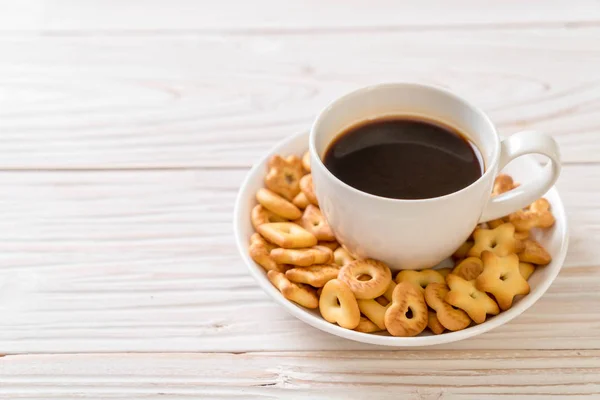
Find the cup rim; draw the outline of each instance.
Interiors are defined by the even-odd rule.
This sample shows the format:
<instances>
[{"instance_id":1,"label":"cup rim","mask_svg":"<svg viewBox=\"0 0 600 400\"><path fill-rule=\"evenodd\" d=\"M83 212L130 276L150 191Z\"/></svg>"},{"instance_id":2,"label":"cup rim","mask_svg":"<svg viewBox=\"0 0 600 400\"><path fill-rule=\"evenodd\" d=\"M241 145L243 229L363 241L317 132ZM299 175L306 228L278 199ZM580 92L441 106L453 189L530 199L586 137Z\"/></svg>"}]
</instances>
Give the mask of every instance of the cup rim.
<instances>
[{"instance_id":1,"label":"cup rim","mask_svg":"<svg viewBox=\"0 0 600 400\"><path fill-rule=\"evenodd\" d=\"M495 171L498 163L500 150L500 137L494 124L485 112L462 97L440 86L413 82L393 82L366 86L352 91L334 100L321 110L311 126L309 136L309 153L314 156L311 161L316 159L316 161L323 170L325 170L325 174L343 187L359 195L361 195L377 200L394 203L409 203L413 204L422 203L428 203L450 198L459 195L477 185ZM321 159L317 154L315 141L317 135L316 131L319 125L325 117L326 113L344 101L362 95L366 92L387 88L403 89L410 87L431 90L450 97L455 100L465 105L479 115L490 128L495 137L494 140L495 145L489 165L481 176L476 180L467 186L457 191L440 196L423 199L399 199L380 196L365 192L355 188L349 185L337 177L326 167Z\"/></svg>"}]
</instances>

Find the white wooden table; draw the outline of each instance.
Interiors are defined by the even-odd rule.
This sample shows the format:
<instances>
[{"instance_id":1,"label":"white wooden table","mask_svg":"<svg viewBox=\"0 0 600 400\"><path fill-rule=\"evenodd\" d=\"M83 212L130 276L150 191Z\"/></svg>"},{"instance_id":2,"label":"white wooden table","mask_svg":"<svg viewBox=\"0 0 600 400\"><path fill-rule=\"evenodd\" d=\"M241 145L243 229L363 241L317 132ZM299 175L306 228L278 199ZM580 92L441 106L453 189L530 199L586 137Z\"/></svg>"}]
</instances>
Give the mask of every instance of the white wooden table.
<instances>
[{"instance_id":1,"label":"white wooden table","mask_svg":"<svg viewBox=\"0 0 600 400\"><path fill-rule=\"evenodd\" d=\"M332 2L321 1L106 1L31 0L0 2L0 325L0 399L113 399L270 398L489 399L512 395L524 398L600 397L600 4L596 1L423 1L402 4L384 0ZM565 166L558 187L568 209L572 241L564 268L551 288L536 305L511 323L476 338L441 347L403 351L358 344L322 333L291 317L267 297L248 274L235 249L232 234L232 208L237 189L250 165L279 139L308 128L317 111L342 93L373 82L408 80L444 85L466 96L489 113L504 135L530 128L552 133L561 146Z\"/></svg>"}]
</instances>

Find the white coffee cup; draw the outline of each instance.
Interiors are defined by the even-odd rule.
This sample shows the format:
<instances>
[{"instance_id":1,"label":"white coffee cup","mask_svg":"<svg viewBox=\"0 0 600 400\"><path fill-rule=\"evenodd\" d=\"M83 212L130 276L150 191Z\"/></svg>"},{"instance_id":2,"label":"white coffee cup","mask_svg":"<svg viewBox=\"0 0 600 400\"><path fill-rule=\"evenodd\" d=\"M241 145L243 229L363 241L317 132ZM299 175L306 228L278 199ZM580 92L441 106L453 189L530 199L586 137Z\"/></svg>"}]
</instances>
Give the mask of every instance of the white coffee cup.
<instances>
[{"instance_id":1,"label":"white coffee cup","mask_svg":"<svg viewBox=\"0 0 600 400\"><path fill-rule=\"evenodd\" d=\"M357 256L374 258L386 262L393 269L420 269L434 266L452 254L469 236L478 223L498 218L525 207L540 197L553 186L560 173L560 158L557 144L550 136L530 131L517 133L501 141L494 125L482 111L451 92L440 88L412 83L394 83L366 87L350 93L335 101L321 112L312 126L309 142L313 183L321 209L339 241ZM437 120L453 127L466 135L479 149L483 159L485 171L477 181L459 191L439 197L419 200L405 200L380 197L356 189L336 178L324 165L322 159L330 143L342 132L351 126L366 120L401 115L419 116L425 119ZM550 159L539 178L502 195L491 197L494 180L499 171L514 158L531 153L543 154Z\"/></svg>"}]
</instances>

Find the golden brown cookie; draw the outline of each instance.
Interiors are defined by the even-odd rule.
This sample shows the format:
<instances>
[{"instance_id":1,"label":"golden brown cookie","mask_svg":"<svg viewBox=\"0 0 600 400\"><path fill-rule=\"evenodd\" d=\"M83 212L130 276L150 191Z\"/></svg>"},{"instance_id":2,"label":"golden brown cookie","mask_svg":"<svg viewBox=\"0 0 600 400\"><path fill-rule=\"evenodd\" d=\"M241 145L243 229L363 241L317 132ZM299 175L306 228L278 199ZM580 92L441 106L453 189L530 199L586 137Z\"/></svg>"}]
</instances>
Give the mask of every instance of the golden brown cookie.
<instances>
[{"instance_id":1,"label":"golden brown cookie","mask_svg":"<svg viewBox=\"0 0 600 400\"><path fill-rule=\"evenodd\" d=\"M392 297L392 302L388 307L384 319L384 323L386 328L391 335L396 336L408 337L418 335L427 327L428 321L428 309L422 292L412 284L406 282L402 282L395 287Z\"/></svg>"},{"instance_id":2,"label":"golden brown cookie","mask_svg":"<svg viewBox=\"0 0 600 400\"><path fill-rule=\"evenodd\" d=\"M445 329L445 327L441 324L437 318L436 312L431 310L428 310L428 322L427 326L433 333L437 335L443 333Z\"/></svg>"},{"instance_id":3,"label":"golden brown cookie","mask_svg":"<svg viewBox=\"0 0 600 400\"><path fill-rule=\"evenodd\" d=\"M250 237L249 255L253 260L267 271L273 270L280 271L282 269L270 256L270 251L275 247L269 243L257 233L255 233Z\"/></svg>"},{"instance_id":4,"label":"golden brown cookie","mask_svg":"<svg viewBox=\"0 0 600 400\"><path fill-rule=\"evenodd\" d=\"M518 254L519 261L531 263L539 265L545 265L551 262L552 259L549 253L536 241L532 239L527 239L522 242L523 246L522 250Z\"/></svg>"},{"instance_id":5,"label":"golden brown cookie","mask_svg":"<svg viewBox=\"0 0 600 400\"><path fill-rule=\"evenodd\" d=\"M338 279L348 285L357 299L373 299L383 294L386 290L391 281L391 272L388 266L379 261L371 259L356 260L342 267L339 272ZM357 279L362 275L366 275L371 278L366 281Z\"/></svg>"},{"instance_id":6,"label":"golden brown cookie","mask_svg":"<svg viewBox=\"0 0 600 400\"><path fill-rule=\"evenodd\" d=\"M489 251L483 251L482 258L484 268L483 272L477 277L475 283L478 290L492 294L495 298L501 310L507 310L512 306L513 298L518 295L524 295L529 293L530 287L519 271L519 259L514 253L507 256L500 257Z\"/></svg>"},{"instance_id":7,"label":"golden brown cookie","mask_svg":"<svg viewBox=\"0 0 600 400\"><path fill-rule=\"evenodd\" d=\"M384 317L388 306L383 306L374 300L372 299L357 299L358 306L362 314L363 314L370 320L378 326L381 330L385 329Z\"/></svg>"},{"instance_id":8,"label":"golden brown cookie","mask_svg":"<svg viewBox=\"0 0 600 400\"><path fill-rule=\"evenodd\" d=\"M323 264L321 265L314 265L306 267L297 267L289 269L285 274L288 279L293 282L307 284L316 287L323 287L328 281L336 278L340 267L329 264Z\"/></svg>"},{"instance_id":9,"label":"golden brown cookie","mask_svg":"<svg viewBox=\"0 0 600 400\"><path fill-rule=\"evenodd\" d=\"M319 241L331 241L335 240L335 235L325 219L319 208L311 204L306 207L302 216L297 222L300 225L315 236Z\"/></svg>"},{"instance_id":10,"label":"golden brown cookie","mask_svg":"<svg viewBox=\"0 0 600 400\"><path fill-rule=\"evenodd\" d=\"M360 322L360 313L357 302L350 288L342 282L336 279L327 282L323 288L319 302L319 309L324 319L331 323L337 323L338 325L347 329L353 329L357 327Z\"/></svg>"},{"instance_id":11,"label":"golden brown cookie","mask_svg":"<svg viewBox=\"0 0 600 400\"><path fill-rule=\"evenodd\" d=\"M300 191L300 179L304 176L304 172L301 159L296 156L289 156L285 159L278 155L274 155L269 161L267 174L265 178L265 186L270 190L278 194L291 201ZM288 219L295 219L293 216Z\"/></svg>"},{"instance_id":12,"label":"golden brown cookie","mask_svg":"<svg viewBox=\"0 0 600 400\"><path fill-rule=\"evenodd\" d=\"M292 202L294 205L300 209L305 209L310 203L303 192L300 192L299 194L295 196Z\"/></svg>"},{"instance_id":13,"label":"golden brown cookie","mask_svg":"<svg viewBox=\"0 0 600 400\"><path fill-rule=\"evenodd\" d=\"M256 197L257 201L265 208L279 216L289 220L293 220L302 217L302 212L295 205L281 196L265 188L262 188L257 191Z\"/></svg>"},{"instance_id":14,"label":"golden brown cookie","mask_svg":"<svg viewBox=\"0 0 600 400\"><path fill-rule=\"evenodd\" d=\"M509 191L513 189L518 186L514 182L512 177L506 174L499 174L495 179L493 187L492 195L495 196Z\"/></svg>"},{"instance_id":15,"label":"golden brown cookie","mask_svg":"<svg viewBox=\"0 0 600 400\"><path fill-rule=\"evenodd\" d=\"M534 202L527 208L524 210L520 210L509 215L508 219L515 227L516 231L528 231L534 228L548 228L554 225L555 219L550 210L550 203L544 198L540 198Z\"/></svg>"},{"instance_id":16,"label":"golden brown cookie","mask_svg":"<svg viewBox=\"0 0 600 400\"><path fill-rule=\"evenodd\" d=\"M388 286L388 287L384 293L383 296L388 302L391 302L392 301L393 293L394 290L397 285L394 280L391 280L389 285Z\"/></svg>"},{"instance_id":17,"label":"golden brown cookie","mask_svg":"<svg viewBox=\"0 0 600 400\"><path fill-rule=\"evenodd\" d=\"M521 274L525 280L528 280L535 270L535 266L531 263L519 262L519 270Z\"/></svg>"},{"instance_id":18,"label":"golden brown cookie","mask_svg":"<svg viewBox=\"0 0 600 400\"><path fill-rule=\"evenodd\" d=\"M267 273L268 278L271 282L282 294L285 298L305 307L312 309L317 308L319 304L319 299L317 298L316 291L307 285L293 283L288 280L282 272L272 270Z\"/></svg>"},{"instance_id":19,"label":"golden brown cookie","mask_svg":"<svg viewBox=\"0 0 600 400\"><path fill-rule=\"evenodd\" d=\"M461 277L466 280L472 280L479 276L483 270L483 263L479 258L475 257L468 257L460 262L452 271L452 273Z\"/></svg>"},{"instance_id":20,"label":"golden brown cookie","mask_svg":"<svg viewBox=\"0 0 600 400\"><path fill-rule=\"evenodd\" d=\"M452 272L452 268L446 267L447 268L442 268L434 270L441 274L444 278L444 279Z\"/></svg>"},{"instance_id":21,"label":"golden brown cookie","mask_svg":"<svg viewBox=\"0 0 600 400\"><path fill-rule=\"evenodd\" d=\"M444 283L445 279L441 273L435 270L429 269L425 270L418 271L412 270L403 270L398 273L395 279L396 283L407 282L414 285L423 292L429 283Z\"/></svg>"},{"instance_id":22,"label":"golden brown cookie","mask_svg":"<svg viewBox=\"0 0 600 400\"><path fill-rule=\"evenodd\" d=\"M338 242L334 240L335 241L319 241L318 244L319 246L323 246L327 247L333 251L335 251L338 247L339 249L339 244Z\"/></svg>"},{"instance_id":23,"label":"golden brown cookie","mask_svg":"<svg viewBox=\"0 0 600 400\"><path fill-rule=\"evenodd\" d=\"M449 290L445 283L430 283L425 290L425 299L428 306L436 312L436 316L440 323L447 329L451 331L456 331L464 329L470 325L471 321L468 315L464 311L454 308L444 300Z\"/></svg>"},{"instance_id":24,"label":"golden brown cookie","mask_svg":"<svg viewBox=\"0 0 600 400\"><path fill-rule=\"evenodd\" d=\"M305 195L309 202L313 204L318 206L318 201L314 191L312 176L313 175L309 174L302 177L300 181L300 186L301 190Z\"/></svg>"},{"instance_id":25,"label":"golden brown cookie","mask_svg":"<svg viewBox=\"0 0 600 400\"><path fill-rule=\"evenodd\" d=\"M302 158L302 164L305 171L309 173L311 172L310 159L310 154L307 150L307 152L305 152Z\"/></svg>"},{"instance_id":26,"label":"golden brown cookie","mask_svg":"<svg viewBox=\"0 0 600 400\"><path fill-rule=\"evenodd\" d=\"M461 245L452 255L453 260L458 260L463 259L468 256L467 255L470 250L473 246L474 245L473 241L467 241Z\"/></svg>"},{"instance_id":27,"label":"golden brown cookie","mask_svg":"<svg viewBox=\"0 0 600 400\"><path fill-rule=\"evenodd\" d=\"M450 290L444 298L447 303L466 312L473 321L478 324L485 322L487 314L492 315L497 315L500 311L496 302L485 293L477 289L474 280L466 280L456 275L451 274L445 279Z\"/></svg>"},{"instance_id":28,"label":"golden brown cookie","mask_svg":"<svg viewBox=\"0 0 600 400\"><path fill-rule=\"evenodd\" d=\"M270 242L275 244L283 248L301 248L310 247L316 245L317 241L316 237L297 224L289 222L280 222L278 223L266 223L259 226L257 230L262 236Z\"/></svg>"},{"instance_id":29,"label":"golden brown cookie","mask_svg":"<svg viewBox=\"0 0 600 400\"><path fill-rule=\"evenodd\" d=\"M339 266L343 266L350 263L356 259L345 249L346 248L340 247L334 251L334 255L335 263L339 265Z\"/></svg>"},{"instance_id":30,"label":"golden brown cookie","mask_svg":"<svg viewBox=\"0 0 600 400\"><path fill-rule=\"evenodd\" d=\"M280 264L289 264L302 267L307 267L316 264L326 264L333 261L333 254L329 248L321 246L314 246L309 248L292 249L278 248L273 249L270 254L271 258L276 262Z\"/></svg>"},{"instance_id":31,"label":"golden brown cookie","mask_svg":"<svg viewBox=\"0 0 600 400\"><path fill-rule=\"evenodd\" d=\"M270 211L262 206L263 205L258 204L252 209L251 214L251 221L255 230L261 225L266 223L277 222L286 222L286 219Z\"/></svg>"},{"instance_id":32,"label":"golden brown cookie","mask_svg":"<svg viewBox=\"0 0 600 400\"><path fill-rule=\"evenodd\" d=\"M507 222L504 218L498 218L500 219L491 220L487 222L488 228L491 229L495 229L501 225Z\"/></svg>"},{"instance_id":33,"label":"golden brown cookie","mask_svg":"<svg viewBox=\"0 0 600 400\"><path fill-rule=\"evenodd\" d=\"M385 329L381 329L374 323L367 318L363 316L360 316L360 321L356 328L354 328L355 331L365 333L370 333L379 332Z\"/></svg>"},{"instance_id":34,"label":"golden brown cookie","mask_svg":"<svg viewBox=\"0 0 600 400\"><path fill-rule=\"evenodd\" d=\"M509 223L505 223L492 230L486 229L476 229L473 234L474 238L474 246L468 251L468 256L473 257L480 257L483 250L490 251L499 256L505 256L515 252L516 245L516 241L514 237L514 226Z\"/></svg>"}]
</instances>

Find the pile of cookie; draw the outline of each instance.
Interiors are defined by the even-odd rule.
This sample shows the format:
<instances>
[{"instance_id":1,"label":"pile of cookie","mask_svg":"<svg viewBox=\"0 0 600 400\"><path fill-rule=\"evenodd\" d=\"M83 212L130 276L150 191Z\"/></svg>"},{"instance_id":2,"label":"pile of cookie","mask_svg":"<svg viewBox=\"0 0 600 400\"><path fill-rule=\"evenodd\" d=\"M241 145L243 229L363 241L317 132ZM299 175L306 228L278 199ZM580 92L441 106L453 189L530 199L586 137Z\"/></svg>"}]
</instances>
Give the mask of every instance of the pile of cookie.
<instances>
[{"instance_id":1,"label":"pile of cookie","mask_svg":"<svg viewBox=\"0 0 600 400\"><path fill-rule=\"evenodd\" d=\"M530 288L527 281L537 267L548 264L552 259L547 251L531 237L532 230L550 228L555 222L548 201L542 198L525 208L503 218L479 225L468 240L452 256L456 266L450 268L400 271L393 280L390 268L382 262L371 259L358 259L339 243L320 210L313 188L309 157L307 152L302 158L292 155L287 157L273 156L269 161L265 184L256 194L257 204L251 212L251 221L256 231L250 238L249 253L252 259L266 270L268 278L285 298L309 309L318 309L325 320L345 328L367 333L387 331L394 336L416 336L428 328L435 334L465 329L471 325L483 323L489 315L495 315L510 308L516 296L529 294ZM496 178L492 196L504 193L518 186L509 175L500 175Z\"/></svg>"}]
</instances>

